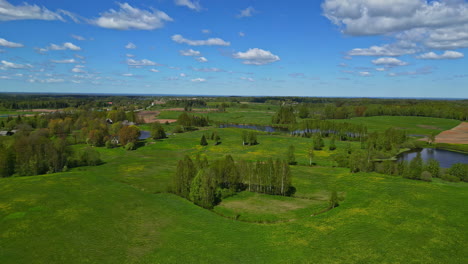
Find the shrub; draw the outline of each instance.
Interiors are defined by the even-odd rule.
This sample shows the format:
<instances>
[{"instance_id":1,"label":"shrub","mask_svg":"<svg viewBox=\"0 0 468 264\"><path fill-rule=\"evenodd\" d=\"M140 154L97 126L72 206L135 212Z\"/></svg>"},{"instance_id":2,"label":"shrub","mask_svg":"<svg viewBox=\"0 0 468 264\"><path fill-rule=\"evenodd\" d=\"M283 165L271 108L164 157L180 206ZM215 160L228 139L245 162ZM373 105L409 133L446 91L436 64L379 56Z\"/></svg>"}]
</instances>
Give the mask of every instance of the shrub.
<instances>
[{"instance_id":1,"label":"shrub","mask_svg":"<svg viewBox=\"0 0 468 264\"><path fill-rule=\"evenodd\" d=\"M431 182L432 180L432 174L430 172L426 171L422 172L421 176L421 180L428 182Z\"/></svg>"},{"instance_id":2,"label":"shrub","mask_svg":"<svg viewBox=\"0 0 468 264\"><path fill-rule=\"evenodd\" d=\"M124 148L126 149L124 150L130 151L135 149L135 144L132 142L130 142L126 144Z\"/></svg>"},{"instance_id":3,"label":"shrub","mask_svg":"<svg viewBox=\"0 0 468 264\"><path fill-rule=\"evenodd\" d=\"M442 176L441 179L446 180L444 181L455 182L460 182L460 178L457 177L449 174L446 174Z\"/></svg>"}]
</instances>

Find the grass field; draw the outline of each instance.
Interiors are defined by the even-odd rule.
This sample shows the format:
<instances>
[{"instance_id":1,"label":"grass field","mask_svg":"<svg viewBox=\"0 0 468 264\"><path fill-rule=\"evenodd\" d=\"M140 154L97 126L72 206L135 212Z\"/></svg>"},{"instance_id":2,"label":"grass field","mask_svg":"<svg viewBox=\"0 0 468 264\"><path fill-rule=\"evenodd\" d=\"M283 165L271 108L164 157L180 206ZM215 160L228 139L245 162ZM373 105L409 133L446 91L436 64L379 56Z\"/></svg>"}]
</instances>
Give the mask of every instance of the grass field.
<instances>
[{"instance_id":1,"label":"grass field","mask_svg":"<svg viewBox=\"0 0 468 264\"><path fill-rule=\"evenodd\" d=\"M334 168L329 158L333 151L316 151L315 167L304 166L308 163L306 152L312 139L262 134L258 136L259 145L248 147L241 144L241 129L215 129L221 137L222 145L202 147L198 144L203 133L211 134L212 128L202 130L175 135L160 141L149 140L145 146L133 151L125 151L121 148L112 149L98 148L105 163L101 166L77 168L65 173L29 177L0 179L0 263L416 263L466 263L468 236L468 209L465 202L468 198L468 185L464 183L449 183L436 180L430 183L371 173L350 174L348 169ZM240 158L254 160L285 155L290 144L296 145L296 156L299 166L292 166L293 184L297 189L296 196L301 198L274 197L244 192L226 199L215 209L216 213L198 207L186 200L166 192L178 160L187 154L194 157L198 152L212 160L231 153L236 160ZM344 198L339 207L315 216L310 216L323 208L326 197L334 189ZM293 220L284 223L264 224L238 221L228 218L240 214L239 220L256 221ZM337 141L338 150L347 143Z\"/></svg>"},{"instance_id":2,"label":"grass field","mask_svg":"<svg viewBox=\"0 0 468 264\"><path fill-rule=\"evenodd\" d=\"M404 130L410 135L429 135L435 132L437 134L445 130L448 130L460 124L461 122L457 120L427 117L399 116L378 116L374 117L360 117L342 120L332 120L330 121L343 122L347 122L357 124L362 124L367 126L370 132L377 131L383 131L391 127Z\"/></svg>"}]
</instances>

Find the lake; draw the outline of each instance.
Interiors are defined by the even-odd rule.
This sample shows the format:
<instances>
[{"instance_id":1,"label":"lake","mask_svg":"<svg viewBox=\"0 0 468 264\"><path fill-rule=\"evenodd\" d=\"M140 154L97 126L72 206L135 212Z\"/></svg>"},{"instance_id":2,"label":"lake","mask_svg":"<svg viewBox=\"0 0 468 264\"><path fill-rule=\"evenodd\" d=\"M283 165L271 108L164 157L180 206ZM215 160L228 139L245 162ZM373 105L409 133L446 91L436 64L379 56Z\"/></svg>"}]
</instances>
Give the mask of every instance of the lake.
<instances>
[{"instance_id":1,"label":"lake","mask_svg":"<svg viewBox=\"0 0 468 264\"><path fill-rule=\"evenodd\" d=\"M147 139L151 136L150 131L141 130L140 132L140 136L139 138L140 140Z\"/></svg>"},{"instance_id":2,"label":"lake","mask_svg":"<svg viewBox=\"0 0 468 264\"><path fill-rule=\"evenodd\" d=\"M439 161L441 168L447 168L451 167L454 163L463 163L468 164L468 154L456 152L440 149L427 148L423 148L415 151L404 152L398 156L398 161L405 160L410 161L415 158L418 152L421 153L421 158L425 161L432 159Z\"/></svg>"}]
</instances>

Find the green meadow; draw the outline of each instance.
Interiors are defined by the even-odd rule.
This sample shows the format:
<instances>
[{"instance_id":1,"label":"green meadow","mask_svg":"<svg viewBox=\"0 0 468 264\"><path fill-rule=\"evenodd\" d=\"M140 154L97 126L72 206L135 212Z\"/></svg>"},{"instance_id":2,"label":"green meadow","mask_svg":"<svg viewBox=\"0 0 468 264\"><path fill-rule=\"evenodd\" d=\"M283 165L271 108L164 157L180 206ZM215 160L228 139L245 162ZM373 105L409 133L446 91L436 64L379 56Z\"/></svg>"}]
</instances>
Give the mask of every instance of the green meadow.
<instances>
[{"instance_id":1,"label":"green meadow","mask_svg":"<svg viewBox=\"0 0 468 264\"><path fill-rule=\"evenodd\" d=\"M460 124L461 122L457 120L439 118L407 116L376 116L374 117L358 117L342 120L331 120L329 121L342 122L347 122L349 123L367 125L369 132L379 131L383 131L390 128L402 129L410 135L430 135L433 133L437 134L445 130L448 130Z\"/></svg>"},{"instance_id":2,"label":"green meadow","mask_svg":"<svg viewBox=\"0 0 468 264\"><path fill-rule=\"evenodd\" d=\"M0 179L0 263L467 263L468 224L467 215L468 184L464 183L449 183L436 179L430 183L374 173L349 173L349 169L337 168L330 158L334 151L315 151L314 166L308 167L307 149L311 146L311 139L259 133L259 146L243 146L241 142L242 129L226 129L206 128L197 131L173 135L163 140L147 140L136 151L126 151L122 148L97 148L104 162L101 166L75 168L68 172L37 176L5 178ZM186 200L167 192L178 161L186 154L194 158L198 153L212 161L230 153L234 159L261 160L286 156L288 145L295 145L297 165L292 167L293 185L297 190L293 197L282 197L243 192L225 199L211 211L197 206ZM202 134L210 135L214 130L220 135L222 143L216 147L210 139L206 147L199 146ZM337 191L342 200L337 208L324 212L331 191ZM420 132L418 124L428 125L432 121L420 119L422 123L402 122L401 127ZM456 125L450 119L433 125L441 129ZM383 129L388 124L398 122L396 118L378 124L374 129ZM346 146L348 142L336 142L338 150ZM354 148L359 143L351 143Z\"/></svg>"}]
</instances>

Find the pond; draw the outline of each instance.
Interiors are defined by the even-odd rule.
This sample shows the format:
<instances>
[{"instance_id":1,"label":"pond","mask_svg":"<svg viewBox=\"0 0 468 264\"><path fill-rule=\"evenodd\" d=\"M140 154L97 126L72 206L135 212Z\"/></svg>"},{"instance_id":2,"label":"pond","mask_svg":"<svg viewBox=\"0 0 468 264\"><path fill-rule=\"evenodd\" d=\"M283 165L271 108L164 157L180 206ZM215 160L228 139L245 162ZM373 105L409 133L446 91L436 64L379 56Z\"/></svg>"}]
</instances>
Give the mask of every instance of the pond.
<instances>
[{"instance_id":1,"label":"pond","mask_svg":"<svg viewBox=\"0 0 468 264\"><path fill-rule=\"evenodd\" d=\"M139 138L140 140L147 139L151 136L150 131L141 130L140 132L140 136Z\"/></svg>"},{"instance_id":2,"label":"pond","mask_svg":"<svg viewBox=\"0 0 468 264\"><path fill-rule=\"evenodd\" d=\"M410 161L416 157L417 153L421 153L421 156L424 161L428 161L429 159L433 159L437 160L442 168L447 168L451 167L454 163L463 163L468 164L468 154L456 152L440 149L426 148L422 148L424 149L415 150L403 153L398 156L398 161L405 160Z\"/></svg>"}]
</instances>

